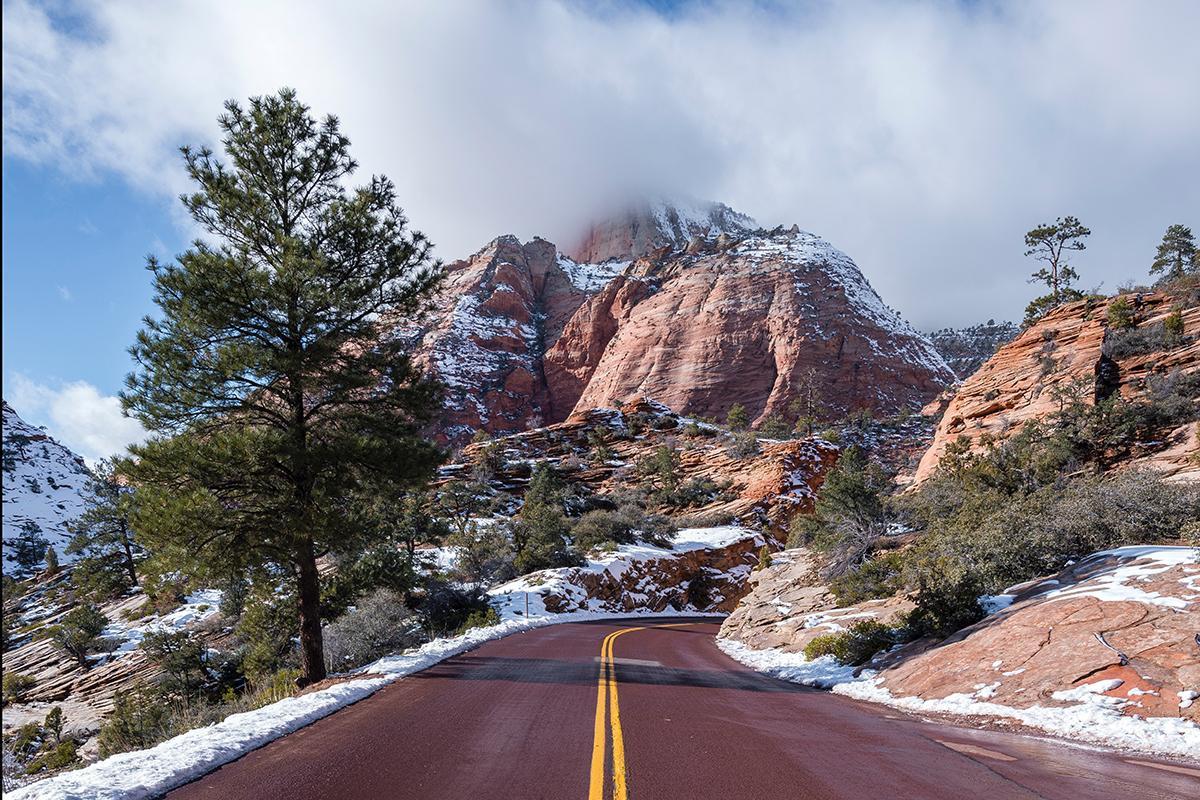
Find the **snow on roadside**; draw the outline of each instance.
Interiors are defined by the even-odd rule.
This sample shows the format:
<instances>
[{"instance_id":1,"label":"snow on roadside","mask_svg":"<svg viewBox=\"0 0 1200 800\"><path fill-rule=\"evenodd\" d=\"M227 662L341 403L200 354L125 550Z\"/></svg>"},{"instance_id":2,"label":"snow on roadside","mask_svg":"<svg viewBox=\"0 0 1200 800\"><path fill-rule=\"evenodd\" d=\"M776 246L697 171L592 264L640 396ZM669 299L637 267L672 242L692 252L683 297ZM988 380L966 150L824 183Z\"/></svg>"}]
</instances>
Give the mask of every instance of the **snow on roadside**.
<instances>
[{"instance_id":1,"label":"snow on roadside","mask_svg":"<svg viewBox=\"0 0 1200 800\"><path fill-rule=\"evenodd\" d=\"M855 667L843 665L831 656L824 656L810 661L803 654L786 652L780 649L753 649L740 642L727 639L717 638L717 647L735 660L757 671L788 681L814 687L827 689L854 679Z\"/></svg>"},{"instance_id":2,"label":"snow on roadside","mask_svg":"<svg viewBox=\"0 0 1200 800\"><path fill-rule=\"evenodd\" d=\"M981 716L1011 719L1026 726L1074 740L1121 749L1194 760L1200 752L1200 726L1180 717L1139 717L1122 714L1120 700L1099 693L1103 688L1091 687L1054 693L1053 698L1062 701L1078 700L1075 705L1060 707L1035 706L1019 708L977 700L966 694L953 694L941 699L924 699L917 697L896 697L880 684L881 678L873 677L864 680L837 684L832 689L834 693L910 711L968 716Z\"/></svg>"},{"instance_id":3,"label":"snow on roadside","mask_svg":"<svg viewBox=\"0 0 1200 800\"><path fill-rule=\"evenodd\" d=\"M801 684L830 689L833 693L909 711L963 716L1011 719L1023 725L1069 739L1126 750L1191 759L1200 754L1200 726L1179 717L1136 717L1123 714L1121 710L1126 701L1101 694L1112 687L1111 681L1102 681L1053 694L1053 700L1075 703L1065 707L1034 706L1019 708L984 701L991 695L985 687L974 696L958 693L939 699L893 696L874 671L864 670L856 677L854 667L843 666L829 655L809 662L802 654L788 653L778 649L755 650L735 641L718 639L718 647L734 659L760 672Z\"/></svg>"},{"instance_id":4,"label":"snow on roadside","mask_svg":"<svg viewBox=\"0 0 1200 800\"><path fill-rule=\"evenodd\" d=\"M207 773L255 749L367 697L392 682L495 639L528 630L561 623L646 617L723 617L721 613L665 612L643 613L578 612L507 619L496 625L473 629L461 635L433 641L405 653L387 656L355 672L363 676L307 694L285 699L259 709L232 715L214 725L186 732L147 750L118 754L78 770L65 773L4 793L13 800L136 800L155 797Z\"/></svg>"}]
</instances>

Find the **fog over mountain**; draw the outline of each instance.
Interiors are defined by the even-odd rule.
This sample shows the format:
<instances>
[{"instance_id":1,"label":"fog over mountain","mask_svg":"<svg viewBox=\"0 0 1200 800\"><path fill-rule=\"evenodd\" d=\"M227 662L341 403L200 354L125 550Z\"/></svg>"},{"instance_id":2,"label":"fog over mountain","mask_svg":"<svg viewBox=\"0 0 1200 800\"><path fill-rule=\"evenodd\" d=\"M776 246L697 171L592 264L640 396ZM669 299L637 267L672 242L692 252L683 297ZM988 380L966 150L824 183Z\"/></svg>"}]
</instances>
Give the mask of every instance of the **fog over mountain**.
<instances>
[{"instance_id":1,"label":"fog over mountain","mask_svg":"<svg viewBox=\"0 0 1200 800\"><path fill-rule=\"evenodd\" d=\"M635 2L532 2L517 4L405 3L350 11L318 3L256 4L170 3L32 4L18 0L4 6L5 155L59 165L70 178L118 176L170 203L185 184L175 148L183 142L215 142L214 112L222 101L294 85L315 110L340 114L365 171L391 175L414 223L432 237L444 259L461 258L501 231L567 242L586 222L645 195L721 200L769 225L795 222L836 242L858 262L878 289L922 330L1017 316L1030 295L1020 240L1025 229L1061 214L1076 214L1096 232L1078 262L1087 286L1141 276L1162 231L1200 206L1200 106L1192 101L1200 54L1193 43L1200 7L1186 0L1145 4L1095 2L894 4L822 2L803 5L683 2L662 11Z\"/></svg>"}]
</instances>

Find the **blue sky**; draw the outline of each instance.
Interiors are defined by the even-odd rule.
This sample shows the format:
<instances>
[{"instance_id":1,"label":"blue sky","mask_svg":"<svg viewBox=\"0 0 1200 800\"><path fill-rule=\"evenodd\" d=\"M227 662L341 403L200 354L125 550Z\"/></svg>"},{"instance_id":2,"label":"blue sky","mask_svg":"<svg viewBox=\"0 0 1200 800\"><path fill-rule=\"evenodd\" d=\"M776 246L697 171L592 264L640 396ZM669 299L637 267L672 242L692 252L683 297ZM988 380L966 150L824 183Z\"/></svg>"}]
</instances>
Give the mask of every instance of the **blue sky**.
<instances>
[{"instance_id":1,"label":"blue sky","mask_svg":"<svg viewBox=\"0 0 1200 800\"><path fill-rule=\"evenodd\" d=\"M6 373L17 372L46 383L85 380L109 395L118 391L131 362L124 348L131 344L141 318L153 308L145 258L148 252L167 257L181 250L180 231L167 212L164 200L131 189L125 182L110 176L85 182L73 179L52 168L35 166L18 158L3 158L3 347Z\"/></svg>"},{"instance_id":2,"label":"blue sky","mask_svg":"<svg viewBox=\"0 0 1200 800\"><path fill-rule=\"evenodd\" d=\"M186 187L176 147L212 141L222 101L294 86L317 113L338 112L365 173L382 172L393 178L413 224L432 238L442 259L462 258L502 232L569 243L587 221L645 194L721 200L769 225L794 223L823 236L854 258L880 294L921 329L1017 317L1032 293L1021 240L1024 230L1062 214L1078 215L1095 233L1077 263L1085 286L1111 288L1144 275L1158 237L1173 222L1200 228L1200 104L1194 103L1200 4L1186 0L1141 4L1087 0L1048 3L852 2L777 3L533 0L510 4L384 3L364 13L346 13L314 0L273 3L191 0L168 3L4 0L3 311L4 396L26 417L94 460L140 435L113 399L131 365L125 351L150 304L145 255L178 253L188 238L175 196Z\"/></svg>"}]
</instances>

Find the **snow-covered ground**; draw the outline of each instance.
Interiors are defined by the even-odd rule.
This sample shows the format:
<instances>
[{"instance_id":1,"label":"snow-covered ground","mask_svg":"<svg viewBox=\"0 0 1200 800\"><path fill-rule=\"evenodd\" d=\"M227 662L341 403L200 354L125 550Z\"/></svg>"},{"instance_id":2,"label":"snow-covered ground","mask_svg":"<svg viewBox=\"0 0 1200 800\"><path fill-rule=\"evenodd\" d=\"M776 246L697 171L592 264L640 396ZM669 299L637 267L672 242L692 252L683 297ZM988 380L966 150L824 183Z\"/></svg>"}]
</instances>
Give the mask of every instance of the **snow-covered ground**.
<instances>
[{"instance_id":1,"label":"snow-covered ground","mask_svg":"<svg viewBox=\"0 0 1200 800\"><path fill-rule=\"evenodd\" d=\"M119 655L137 650L146 634L152 632L179 631L214 615L218 612L222 597L221 590L208 589L195 592L187 596L183 604L169 613L138 620L136 624L128 624L121 622L112 623L102 631L101 637L115 640L118 644L113 654Z\"/></svg>"},{"instance_id":2,"label":"snow-covered ground","mask_svg":"<svg viewBox=\"0 0 1200 800\"><path fill-rule=\"evenodd\" d=\"M55 549L62 563L73 560L63 552L71 537L65 527L66 523L83 513L82 492L90 475L82 458L49 436L45 431L26 422L5 401L3 410L3 573L9 574L17 566L11 560L11 541L20 535L24 525L33 524Z\"/></svg>"},{"instance_id":3,"label":"snow-covered ground","mask_svg":"<svg viewBox=\"0 0 1200 800\"><path fill-rule=\"evenodd\" d=\"M663 612L652 614L613 614L584 611L564 614L542 614L507 619L496 625L474 629L455 637L432 641L419 648L383 658L355 672L359 677L313 692L280 701L253 711L235 714L214 725L189 731L147 750L115 755L78 770L69 772L5 793L5 797L14 800L131 800L155 797L217 768L265 744L365 698L394 681L490 641L527 630L560 623L645 616L707 616L693 612Z\"/></svg>"}]
</instances>

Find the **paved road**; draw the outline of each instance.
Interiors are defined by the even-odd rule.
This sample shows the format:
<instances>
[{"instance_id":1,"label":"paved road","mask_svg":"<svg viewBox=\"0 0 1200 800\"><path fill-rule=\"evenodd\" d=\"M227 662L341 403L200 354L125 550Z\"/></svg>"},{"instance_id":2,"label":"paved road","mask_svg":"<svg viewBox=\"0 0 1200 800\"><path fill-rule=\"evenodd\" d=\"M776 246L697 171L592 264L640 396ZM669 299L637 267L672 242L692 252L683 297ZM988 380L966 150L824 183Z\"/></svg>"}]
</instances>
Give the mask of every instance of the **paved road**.
<instances>
[{"instance_id":1,"label":"paved road","mask_svg":"<svg viewBox=\"0 0 1200 800\"><path fill-rule=\"evenodd\" d=\"M174 800L252 798L256 800L384 800L407 798L685 799L824 800L836 798L992 799L1200 798L1200 770L1007 733L978 731L918 720L880 708L761 676L726 657L714 646L715 623L661 620L557 625L495 641L387 687L370 698L258 750L168 795Z\"/></svg>"}]
</instances>

